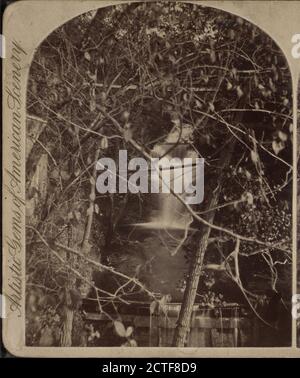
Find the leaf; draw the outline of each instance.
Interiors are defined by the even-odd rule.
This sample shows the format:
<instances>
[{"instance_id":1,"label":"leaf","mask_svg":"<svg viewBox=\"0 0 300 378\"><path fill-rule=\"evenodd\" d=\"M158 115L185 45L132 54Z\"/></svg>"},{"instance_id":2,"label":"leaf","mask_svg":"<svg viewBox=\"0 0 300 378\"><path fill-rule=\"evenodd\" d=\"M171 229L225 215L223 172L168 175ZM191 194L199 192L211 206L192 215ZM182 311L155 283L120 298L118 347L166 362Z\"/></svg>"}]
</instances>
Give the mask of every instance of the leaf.
<instances>
[{"instance_id":1,"label":"leaf","mask_svg":"<svg viewBox=\"0 0 300 378\"><path fill-rule=\"evenodd\" d=\"M207 77L206 75L202 77L204 83L207 84L209 81L208 75Z\"/></svg>"},{"instance_id":2,"label":"leaf","mask_svg":"<svg viewBox=\"0 0 300 378\"><path fill-rule=\"evenodd\" d=\"M273 82L271 78L269 78L269 85L270 89L274 92L276 92L276 87Z\"/></svg>"},{"instance_id":3,"label":"leaf","mask_svg":"<svg viewBox=\"0 0 300 378\"><path fill-rule=\"evenodd\" d=\"M283 103L284 106L287 106L289 104L289 100L286 98L284 98Z\"/></svg>"},{"instance_id":4,"label":"leaf","mask_svg":"<svg viewBox=\"0 0 300 378\"><path fill-rule=\"evenodd\" d=\"M174 116L171 121L174 125L176 127L180 127L181 124L180 119L178 116Z\"/></svg>"},{"instance_id":5,"label":"leaf","mask_svg":"<svg viewBox=\"0 0 300 378\"><path fill-rule=\"evenodd\" d=\"M101 100L101 104L104 105L107 99L107 95L106 92L102 91L99 96L100 100Z\"/></svg>"},{"instance_id":6,"label":"leaf","mask_svg":"<svg viewBox=\"0 0 300 378\"><path fill-rule=\"evenodd\" d=\"M258 163L259 159L259 157L256 151L252 150L251 151L251 159L254 164Z\"/></svg>"},{"instance_id":7,"label":"leaf","mask_svg":"<svg viewBox=\"0 0 300 378\"><path fill-rule=\"evenodd\" d=\"M118 321L114 321L114 326L117 334L121 337L126 337L126 330L122 322Z\"/></svg>"},{"instance_id":8,"label":"leaf","mask_svg":"<svg viewBox=\"0 0 300 378\"><path fill-rule=\"evenodd\" d=\"M131 347L137 347L138 346L136 341L133 339L132 338L129 342Z\"/></svg>"},{"instance_id":9,"label":"leaf","mask_svg":"<svg viewBox=\"0 0 300 378\"><path fill-rule=\"evenodd\" d=\"M91 61L91 54L90 56L89 52L86 51L84 54L85 59L89 61Z\"/></svg>"},{"instance_id":10,"label":"leaf","mask_svg":"<svg viewBox=\"0 0 300 378\"><path fill-rule=\"evenodd\" d=\"M231 71L231 73L233 78L237 78L237 70L234 66Z\"/></svg>"},{"instance_id":11,"label":"leaf","mask_svg":"<svg viewBox=\"0 0 300 378\"><path fill-rule=\"evenodd\" d=\"M132 328L134 327L129 326L126 331L126 337L130 337L132 334L134 329Z\"/></svg>"},{"instance_id":12,"label":"leaf","mask_svg":"<svg viewBox=\"0 0 300 378\"><path fill-rule=\"evenodd\" d=\"M272 95L272 91L270 90L263 90L262 93L263 96L267 98L271 97Z\"/></svg>"},{"instance_id":13,"label":"leaf","mask_svg":"<svg viewBox=\"0 0 300 378\"><path fill-rule=\"evenodd\" d=\"M247 202L249 205L253 205L254 200L253 195L249 192L247 192L246 195Z\"/></svg>"},{"instance_id":14,"label":"leaf","mask_svg":"<svg viewBox=\"0 0 300 378\"><path fill-rule=\"evenodd\" d=\"M226 87L228 91L232 89L233 86L232 85L230 81L227 81L227 86Z\"/></svg>"},{"instance_id":15,"label":"leaf","mask_svg":"<svg viewBox=\"0 0 300 378\"><path fill-rule=\"evenodd\" d=\"M250 172L247 170L245 170L245 174L247 179L250 180L252 176Z\"/></svg>"},{"instance_id":16,"label":"leaf","mask_svg":"<svg viewBox=\"0 0 300 378\"><path fill-rule=\"evenodd\" d=\"M78 168L77 166L77 168L74 173L74 174L77 178L79 176L81 171L79 166Z\"/></svg>"},{"instance_id":17,"label":"leaf","mask_svg":"<svg viewBox=\"0 0 300 378\"><path fill-rule=\"evenodd\" d=\"M200 101L196 99L195 101L196 107L201 109L202 107L202 105Z\"/></svg>"},{"instance_id":18,"label":"leaf","mask_svg":"<svg viewBox=\"0 0 300 378\"><path fill-rule=\"evenodd\" d=\"M277 155L284 149L285 145L282 141L278 142L277 141L273 141L272 143L272 147L275 154Z\"/></svg>"},{"instance_id":19,"label":"leaf","mask_svg":"<svg viewBox=\"0 0 300 378\"><path fill-rule=\"evenodd\" d=\"M53 179L58 179L59 177L59 171L58 167L54 167L52 171L50 173L50 177Z\"/></svg>"},{"instance_id":20,"label":"leaf","mask_svg":"<svg viewBox=\"0 0 300 378\"><path fill-rule=\"evenodd\" d=\"M279 137L281 141L286 142L288 138L287 134L286 134L281 131L278 132L278 137Z\"/></svg>"},{"instance_id":21,"label":"leaf","mask_svg":"<svg viewBox=\"0 0 300 378\"><path fill-rule=\"evenodd\" d=\"M78 222L81 218L81 213L78 211L74 211L75 218Z\"/></svg>"},{"instance_id":22,"label":"leaf","mask_svg":"<svg viewBox=\"0 0 300 378\"><path fill-rule=\"evenodd\" d=\"M176 58L172 55L170 54L168 57L169 59L172 63L173 64L177 63L176 62Z\"/></svg>"},{"instance_id":23,"label":"leaf","mask_svg":"<svg viewBox=\"0 0 300 378\"><path fill-rule=\"evenodd\" d=\"M71 176L67 170L61 170L60 174L62 179L62 180L66 181L70 179Z\"/></svg>"},{"instance_id":24,"label":"leaf","mask_svg":"<svg viewBox=\"0 0 300 378\"><path fill-rule=\"evenodd\" d=\"M215 108L213 103L211 102L209 102L209 107L208 107L210 111L214 112Z\"/></svg>"},{"instance_id":25,"label":"leaf","mask_svg":"<svg viewBox=\"0 0 300 378\"><path fill-rule=\"evenodd\" d=\"M150 307L150 315L153 315L157 307L157 303L158 302L155 301L151 302Z\"/></svg>"},{"instance_id":26,"label":"leaf","mask_svg":"<svg viewBox=\"0 0 300 378\"><path fill-rule=\"evenodd\" d=\"M123 113L123 119L126 121L128 121L129 117L130 117L130 115L129 111L125 110Z\"/></svg>"},{"instance_id":27,"label":"leaf","mask_svg":"<svg viewBox=\"0 0 300 378\"><path fill-rule=\"evenodd\" d=\"M132 137L132 130L130 129L125 129L124 131L124 135L123 133L125 141L128 142Z\"/></svg>"},{"instance_id":28,"label":"leaf","mask_svg":"<svg viewBox=\"0 0 300 378\"><path fill-rule=\"evenodd\" d=\"M240 86L237 86L236 90L237 92L238 98L241 98L243 95L244 94Z\"/></svg>"}]
</instances>

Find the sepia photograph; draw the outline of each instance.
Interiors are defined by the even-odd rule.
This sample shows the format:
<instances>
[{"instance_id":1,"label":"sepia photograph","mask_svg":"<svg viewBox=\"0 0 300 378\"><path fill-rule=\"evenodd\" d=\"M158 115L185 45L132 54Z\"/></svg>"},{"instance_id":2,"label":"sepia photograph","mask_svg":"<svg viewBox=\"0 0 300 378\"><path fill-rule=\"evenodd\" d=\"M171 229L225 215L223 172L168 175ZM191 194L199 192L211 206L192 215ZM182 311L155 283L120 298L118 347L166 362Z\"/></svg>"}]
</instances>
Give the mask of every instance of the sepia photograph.
<instances>
[{"instance_id":1,"label":"sepia photograph","mask_svg":"<svg viewBox=\"0 0 300 378\"><path fill-rule=\"evenodd\" d=\"M58 20L55 28L43 28L41 14L47 19L47 12L37 13L36 21L28 22L28 39L38 21L42 31L31 50L17 37L10 37L4 88L7 123L4 141L8 139L4 183L4 201L11 201L2 217L9 213L3 239L7 253L4 261L6 306L16 321L22 320L22 329L18 344L35 351L50 349L55 355L63 348L84 352L94 348L124 349L129 357L131 348L185 349L228 350L271 348L296 348L299 343L300 327L296 292L300 293L299 236L295 234L299 222L297 198L299 139L299 89L291 59L275 37L249 19L204 2L172 1L130 1L81 6L85 2L57 1ZM78 5L77 12L68 12L67 3ZM12 321L5 335L13 334Z\"/></svg>"},{"instance_id":2,"label":"sepia photograph","mask_svg":"<svg viewBox=\"0 0 300 378\"><path fill-rule=\"evenodd\" d=\"M291 317L290 313L291 277L292 82L286 59L274 41L254 25L230 14L207 7L176 2L153 2L113 6L80 15L53 31L37 49L31 64L27 90L26 157L26 344L37 346L193 346L199 347L288 346L291 342ZM190 205L182 200L186 193L150 193L142 187L142 179L148 185L151 176L138 174L151 169L138 162L132 170L119 170L129 158L170 159L159 167L174 167L169 186L184 179L180 160L204 158L204 197L202 202ZM113 159L115 171L103 164L103 171L96 166L102 157ZM133 193L126 189L127 180L137 190ZM127 151L127 157L119 159L119 150ZM104 187L98 192L96 182Z\"/></svg>"}]
</instances>

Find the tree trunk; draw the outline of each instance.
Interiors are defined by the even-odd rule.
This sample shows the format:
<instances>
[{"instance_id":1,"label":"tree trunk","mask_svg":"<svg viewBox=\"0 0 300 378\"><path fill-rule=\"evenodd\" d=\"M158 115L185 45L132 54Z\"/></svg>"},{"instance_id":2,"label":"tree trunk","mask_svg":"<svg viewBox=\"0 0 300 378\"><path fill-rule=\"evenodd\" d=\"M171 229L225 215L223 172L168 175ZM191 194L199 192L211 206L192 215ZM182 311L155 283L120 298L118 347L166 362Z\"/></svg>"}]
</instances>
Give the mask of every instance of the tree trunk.
<instances>
[{"instance_id":1,"label":"tree trunk","mask_svg":"<svg viewBox=\"0 0 300 378\"><path fill-rule=\"evenodd\" d=\"M65 316L63 326L61 342L61 346L64 347L71 347L72 345L72 336L73 322L74 312L73 310L66 307L65 310Z\"/></svg>"},{"instance_id":2,"label":"tree trunk","mask_svg":"<svg viewBox=\"0 0 300 378\"><path fill-rule=\"evenodd\" d=\"M200 239L199 246L196 252L193 256L190 263L188 280L183 299L178 320L173 339L173 346L179 347L183 347L187 341L187 337L190 326L190 321L196 296L199 280L203 265L204 258L207 247L211 229L210 226L202 225L200 233ZM208 201L207 209L215 208L218 203L224 175L223 170L230 162L235 143L234 141L226 148L225 146L226 151L221 155L220 160L222 163L221 170L219 173L216 188L210 191L210 198ZM213 223L215 215L215 211L210 211L205 218L209 223Z\"/></svg>"}]
</instances>

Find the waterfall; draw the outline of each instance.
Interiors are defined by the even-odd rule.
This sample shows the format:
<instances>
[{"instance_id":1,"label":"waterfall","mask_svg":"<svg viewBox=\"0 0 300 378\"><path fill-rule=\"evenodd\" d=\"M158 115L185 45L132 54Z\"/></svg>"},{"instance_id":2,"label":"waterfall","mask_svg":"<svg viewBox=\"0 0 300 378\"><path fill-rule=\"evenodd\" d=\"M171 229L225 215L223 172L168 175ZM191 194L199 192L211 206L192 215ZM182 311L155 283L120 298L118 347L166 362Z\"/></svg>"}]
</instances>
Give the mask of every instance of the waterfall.
<instances>
[{"instance_id":1,"label":"waterfall","mask_svg":"<svg viewBox=\"0 0 300 378\"><path fill-rule=\"evenodd\" d=\"M164 166L164 161L177 160L179 165L175 164L170 171L170 176L168 183L173 190L177 186L183 188L184 182L183 178L183 167L185 172L185 173L189 173L192 181L192 166L184 168L181 161L185 158L196 158L197 154L192 150L187 142L191 138L192 129L190 125L184 125L181 131L175 127L171 131L163 143L155 145L152 151L153 155L163 157L159 162L159 165L162 173ZM186 230L191 222L191 218L184 206L172 193L157 193L159 209L157 213L151 217L150 221L145 223L136 224L136 226L152 229L171 230ZM163 180L160 180L160 186L164 186ZM184 197L186 194L181 192L179 194ZM176 144L180 136L180 143ZM175 145L177 147L171 147Z\"/></svg>"}]
</instances>

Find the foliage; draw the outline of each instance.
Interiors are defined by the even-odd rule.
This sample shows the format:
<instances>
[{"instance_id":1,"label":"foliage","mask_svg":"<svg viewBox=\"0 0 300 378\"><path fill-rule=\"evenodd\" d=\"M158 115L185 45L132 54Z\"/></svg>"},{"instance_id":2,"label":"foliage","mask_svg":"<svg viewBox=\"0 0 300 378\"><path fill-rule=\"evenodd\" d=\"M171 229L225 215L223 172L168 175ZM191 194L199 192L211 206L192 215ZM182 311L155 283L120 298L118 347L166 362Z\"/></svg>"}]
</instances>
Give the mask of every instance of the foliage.
<instances>
[{"instance_id":1,"label":"foliage","mask_svg":"<svg viewBox=\"0 0 300 378\"><path fill-rule=\"evenodd\" d=\"M242 242L240 249L240 278L247 285L247 278L257 272L263 272L265 285L277 290L277 285L288 281L291 261L291 227L292 97L290 72L285 57L272 39L252 24L236 16L211 8L178 2L159 1L125 4L101 9L77 17L55 30L41 44L33 57L28 84L27 112L48 122L27 160L27 202L40 156L48 154L47 196L43 201L39 200L38 218L31 216L30 205L26 216L32 228L27 231L27 259L28 285L43 284L53 298L59 298L67 306L78 316L81 300L92 293L98 304L98 311L114 322L117 333L127 340L126 345L134 342L122 323L108 313L104 304L112 302L114 315L118 316L118 303L136 288L151 302L156 296L140 280L138 265L131 269L136 273L122 271L123 277L111 267L115 252L121 255L134 248L118 228L120 222L135 223L150 211L151 202L142 194L134 197L122 194L102 195L95 193L95 161L102 156L116 158L120 149L128 149L130 158L141 154L132 146L133 139L144 153L150 153L157 142L164 139L173 128L191 127L193 131L189 146L206 160L205 176L207 192L214 190L223 149L235 141L234 155L226 172L215 222L225 231L213 231L213 239L205 258L205 263L232 266L234 261L229 259L236 239L225 230L259 240L268 245L263 248L254 242ZM52 305L42 304L37 326L33 317L28 326L31 345L41 341L41 330L54 325L47 320L49 310L57 322L57 328L62 327L64 315L54 310ZM95 270L110 275L111 291L96 286L92 276ZM198 243L195 236L189 236L184 247L192 255ZM205 202L194 209L197 214L206 210ZM72 337L77 345L84 343L78 335ZM86 331L82 321L77 318L82 334ZM30 192L39 199L39 188ZM201 223L194 219L195 228L201 229ZM59 338L52 336L51 345L57 343ZM102 263L96 266L86 259Z\"/></svg>"}]
</instances>

